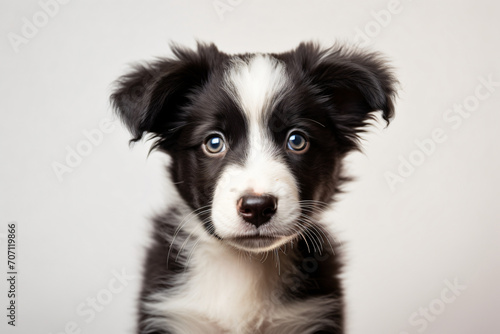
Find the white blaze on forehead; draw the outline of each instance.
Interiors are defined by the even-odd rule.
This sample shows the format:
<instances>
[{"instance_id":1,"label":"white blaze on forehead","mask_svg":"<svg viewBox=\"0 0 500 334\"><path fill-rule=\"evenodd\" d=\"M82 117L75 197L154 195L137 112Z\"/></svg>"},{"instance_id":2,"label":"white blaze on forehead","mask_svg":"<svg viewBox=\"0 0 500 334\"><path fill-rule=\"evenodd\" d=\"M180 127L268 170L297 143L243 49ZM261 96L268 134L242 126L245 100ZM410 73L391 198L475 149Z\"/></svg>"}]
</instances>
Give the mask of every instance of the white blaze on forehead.
<instances>
[{"instance_id":1,"label":"white blaze on forehead","mask_svg":"<svg viewBox=\"0 0 500 334\"><path fill-rule=\"evenodd\" d=\"M248 147L244 170L242 172L247 180L247 188L257 193L273 192L271 184L279 180L285 180L290 183L290 175L282 175L289 171L282 163L275 152L277 148L273 142L268 124L269 114L273 108L273 104L279 100L289 85L285 65L269 55L261 54L256 54L246 61L239 59L233 60L232 66L226 74L225 88L240 106L247 119L249 129L247 135ZM274 166L274 171L270 170ZM275 173L280 170L283 172Z\"/></svg>"},{"instance_id":2,"label":"white blaze on forehead","mask_svg":"<svg viewBox=\"0 0 500 334\"><path fill-rule=\"evenodd\" d=\"M289 175L285 175L288 171L279 159L276 153L276 147L272 140L268 124L269 114L273 108L273 104L279 100L287 87L288 78L283 64L269 55L256 54L246 62L240 59L234 60L226 78L226 87L231 91L232 95L243 111L248 121L248 149L243 173L248 189L256 193L263 193L277 191L270 185L281 179L290 181ZM269 168L275 168L271 172Z\"/></svg>"},{"instance_id":3,"label":"white blaze on forehead","mask_svg":"<svg viewBox=\"0 0 500 334\"><path fill-rule=\"evenodd\" d=\"M285 90L288 80L284 65L274 58L268 55L258 54L246 61L239 59L235 59L232 63L231 67L226 75L225 88L241 107L244 112L251 123L262 121L265 112L270 110L271 102L275 99Z\"/></svg>"}]
</instances>

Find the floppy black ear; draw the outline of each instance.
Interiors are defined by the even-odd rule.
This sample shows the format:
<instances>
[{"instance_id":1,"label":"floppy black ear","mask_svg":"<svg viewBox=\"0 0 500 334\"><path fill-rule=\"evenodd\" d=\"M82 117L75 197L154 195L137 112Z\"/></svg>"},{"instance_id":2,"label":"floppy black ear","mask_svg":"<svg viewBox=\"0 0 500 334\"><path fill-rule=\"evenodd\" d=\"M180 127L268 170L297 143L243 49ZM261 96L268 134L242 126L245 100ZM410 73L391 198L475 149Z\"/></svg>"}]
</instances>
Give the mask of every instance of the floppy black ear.
<instances>
[{"instance_id":1,"label":"floppy black ear","mask_svg":"<svg viewBox=\"0 0 500 334\"><path fill-rule=\"evenodd\" d=\"M167 142L185 122L182 112L182 108L189 103L189 94L201 88L207 80L214 63L222 55L213 44L207 45L199 43L196 51L174 46L172 48L175 58L161 58L149 63L134 66L131 72L123 76L116 81L116 88L111 97L111 102L117 113L130 131L133 137L131 141L139 141L145 132L151 133L163 142Z\"/></svg>"},{"instance_id":2,"label":"floppy black ear","mask_svg":"<svg viewBox=\"0 0 500 334\"><path fill-rule=\"evenodd\" d=\"M389 124L394 115L394 101L396 94L395 88L397 83L387 62L380 54L341 47L334 47L323 51L316 45L303 43L296 50L304 66L309 68L308 72L313 83L320 91L322 98L326 99L330 107L331 120L339 134L338 138L346 151L357 148L359 136L369 119L373 118L373 112L381 110L383 119Z\"/></svg>"}]
</instances>

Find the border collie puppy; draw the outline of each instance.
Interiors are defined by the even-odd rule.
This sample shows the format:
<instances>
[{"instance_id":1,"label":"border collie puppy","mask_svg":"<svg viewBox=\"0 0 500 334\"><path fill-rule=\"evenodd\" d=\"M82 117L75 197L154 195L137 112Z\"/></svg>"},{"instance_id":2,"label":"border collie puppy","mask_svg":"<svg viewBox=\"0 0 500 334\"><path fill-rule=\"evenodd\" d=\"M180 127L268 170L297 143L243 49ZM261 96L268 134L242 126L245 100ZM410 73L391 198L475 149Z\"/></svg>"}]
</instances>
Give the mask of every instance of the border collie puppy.
<instances>
[{"instance_id":1,"label":"border collie puppy","mask_svg":"<svg viewBox=\"0 0 500 334\"><path fill-rule=\"evenodd\" d=\"M178 195L167 211L155 219L153 241L147 253L140 304L138 333L173 334L268 333L281 334L343 333L343 312L342 289L338 277L339 263L329 225L322 220L322 213L329 207L343 180L342 158L358 146L359 135L375 111L381 111L386 122L392 117L396 82L389 67L380 55L339 46L323 49L312 43L302 43L292 51L276 54L253 53L230 55L219 51L214 44L198 44L196 51L174 46L172 58L162 58L136 67L118 80L111 102L133 136L133 143L147 134L155 141L153 148L170 155L169 175Z\"/></svg>"}]
</instances>

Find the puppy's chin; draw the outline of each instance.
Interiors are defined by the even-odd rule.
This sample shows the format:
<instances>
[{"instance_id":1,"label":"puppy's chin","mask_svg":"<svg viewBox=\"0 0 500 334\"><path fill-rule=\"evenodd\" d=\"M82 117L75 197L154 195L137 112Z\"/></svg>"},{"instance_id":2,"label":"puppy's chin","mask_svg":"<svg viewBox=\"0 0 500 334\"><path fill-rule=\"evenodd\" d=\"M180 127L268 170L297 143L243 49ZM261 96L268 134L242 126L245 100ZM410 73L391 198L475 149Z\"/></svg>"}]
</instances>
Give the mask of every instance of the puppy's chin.
<instances>
[{"instance_id":1,"label":"puppy's chin","mask_svg":"<svg viewBox=\"0 0 500 334\"><path fill-rule=\"evenodd\" d=\"M223 239L223 243L224 242L232 247L242 251L245 251L253 253L265 253L277 249L282 246L288 243L297 238L297 235L293 235L285 236L264 236L260 235L254 236L243 236L227 238Z\"/></svg>"}]
</instances>

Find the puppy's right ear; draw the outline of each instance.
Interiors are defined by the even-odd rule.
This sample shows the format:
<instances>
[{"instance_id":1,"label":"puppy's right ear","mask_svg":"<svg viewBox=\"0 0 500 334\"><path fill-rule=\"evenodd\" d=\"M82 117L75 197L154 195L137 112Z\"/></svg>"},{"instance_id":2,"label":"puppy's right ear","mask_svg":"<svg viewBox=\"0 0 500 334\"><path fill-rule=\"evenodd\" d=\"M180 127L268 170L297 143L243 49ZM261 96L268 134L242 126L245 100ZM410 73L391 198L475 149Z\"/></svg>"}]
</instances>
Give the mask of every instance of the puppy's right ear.
<instances>
[{"instance_id":1,"label":"puppy's right ear","mask_svg":"<svg viewBox=\"0 0 500 334\"><path fill-rule=\"evenodd\" d=\"M116 88L111 97L112 105L133 136L131 143L140 140L145 133L151 133L163 143L168 144L169 140L175 135L176 131L185 124L186 118L182 115L183 107L189 104L189 95L202 87L208 79L211 70L224 54L219 52L214 44L208 45L198 43L196 51L174 46L172 50L175 56L174 58L162 58L150 63L133 66L133 70L116 81Z\"/></svg>"}]
</instances>

